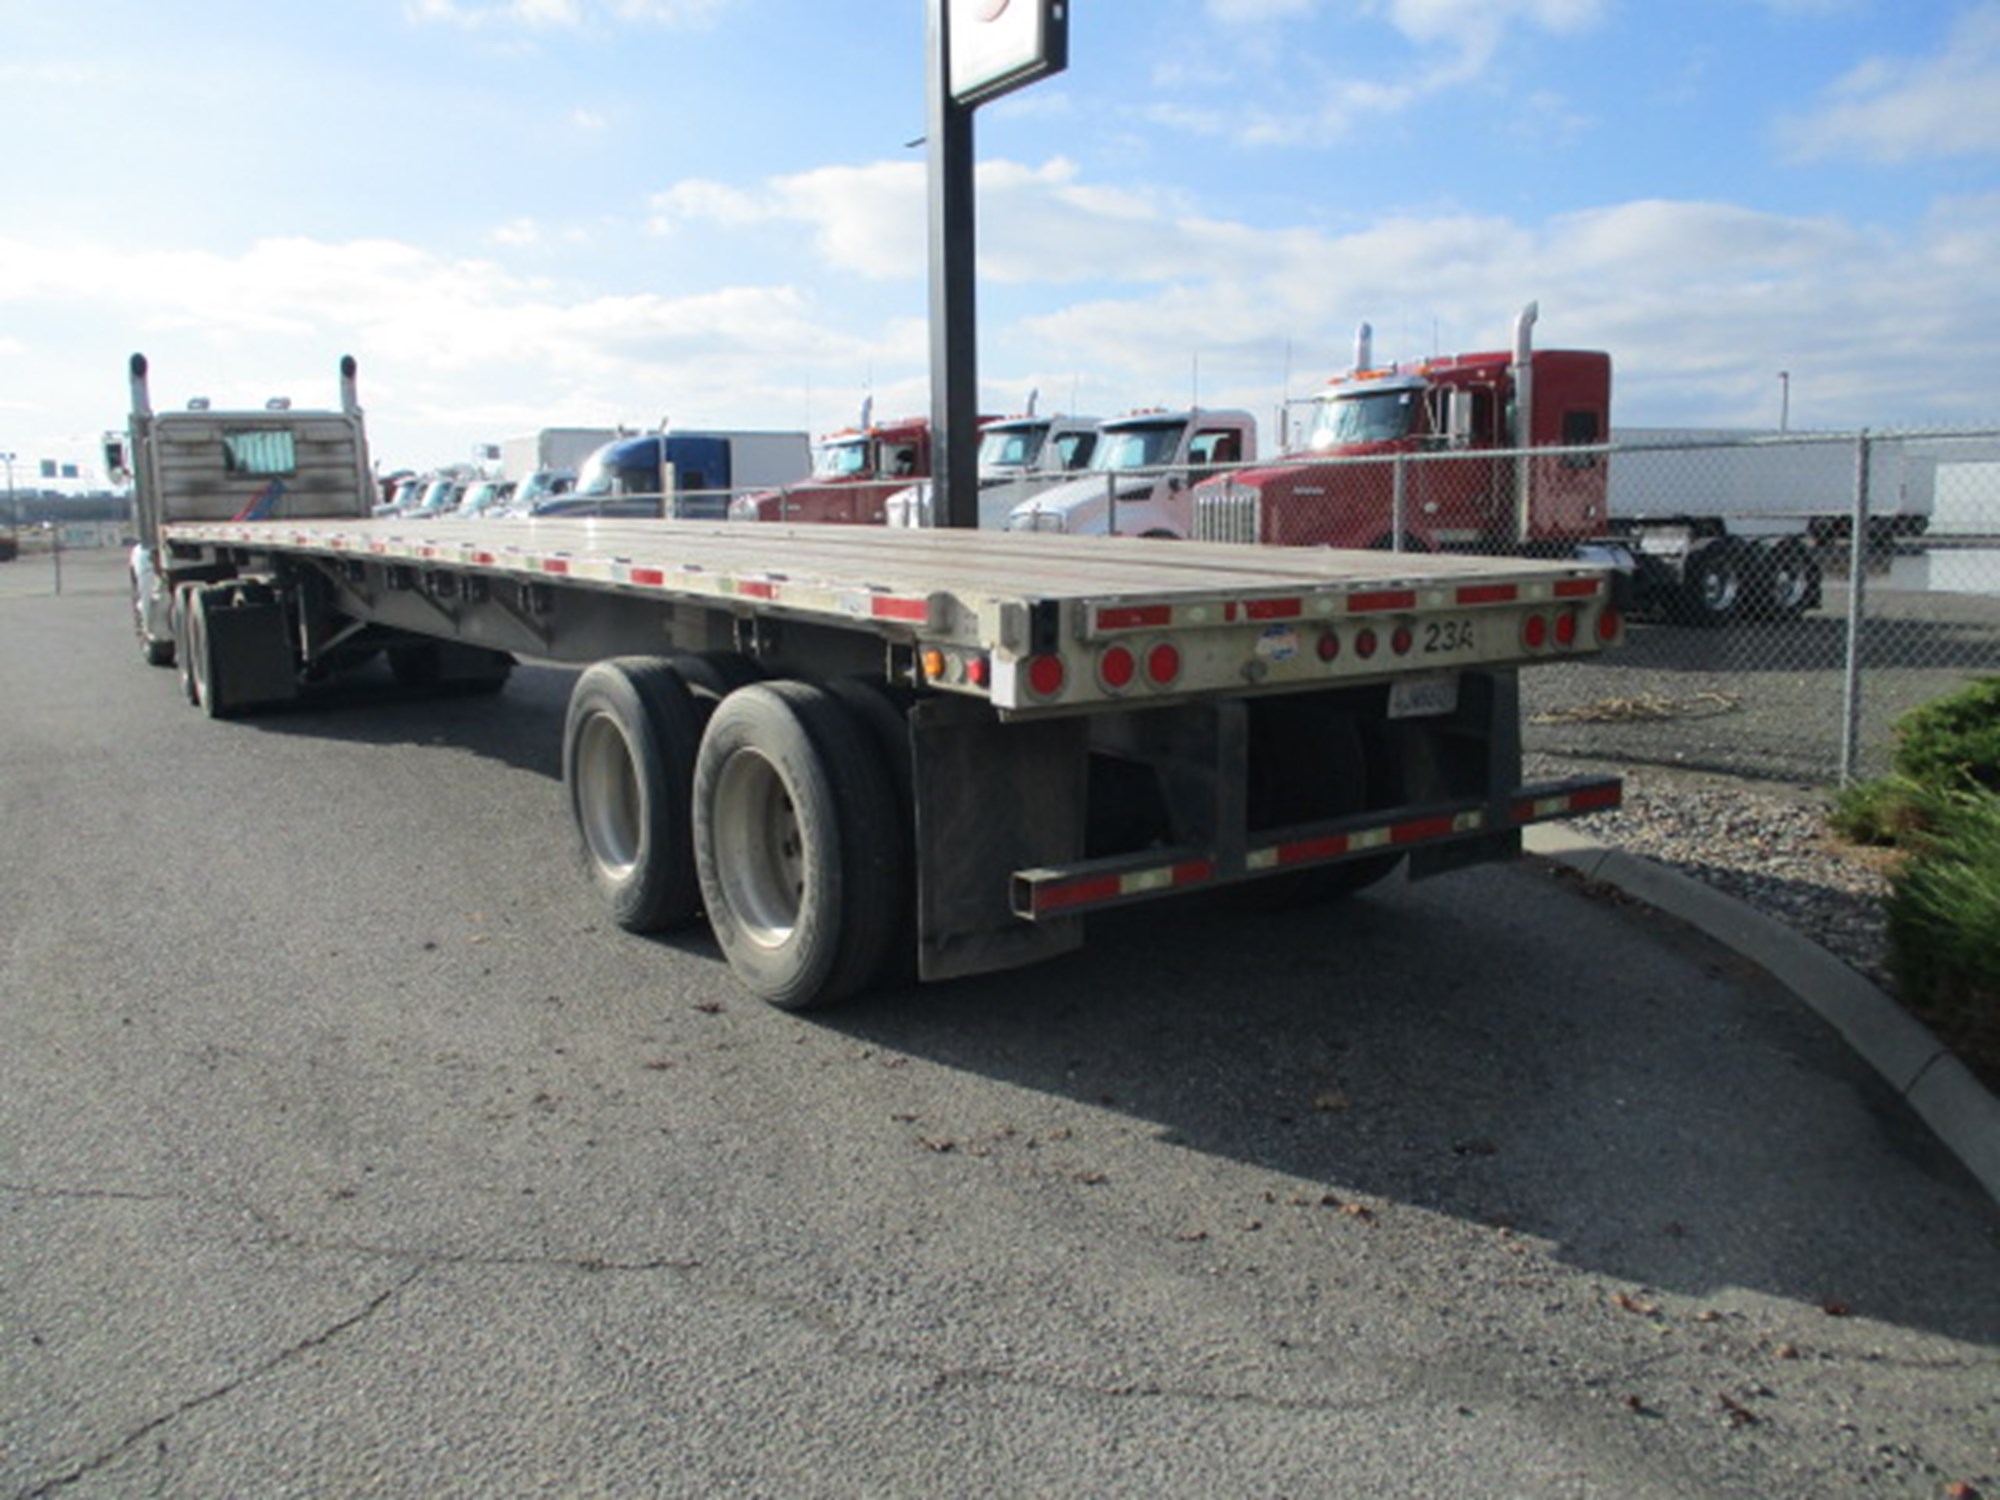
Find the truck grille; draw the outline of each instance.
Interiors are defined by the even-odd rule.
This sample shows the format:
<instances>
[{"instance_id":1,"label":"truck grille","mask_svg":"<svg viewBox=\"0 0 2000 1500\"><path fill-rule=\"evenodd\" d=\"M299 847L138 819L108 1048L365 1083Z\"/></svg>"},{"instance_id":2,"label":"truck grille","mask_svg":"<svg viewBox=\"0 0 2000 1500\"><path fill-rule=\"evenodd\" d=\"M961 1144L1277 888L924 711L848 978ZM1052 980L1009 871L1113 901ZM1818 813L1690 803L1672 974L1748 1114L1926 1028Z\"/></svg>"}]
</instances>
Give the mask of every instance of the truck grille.
<instances>
[{"instance_id":1,"label":"truck grille","mask_svg":"<svg viewBox=\"0 0 2000 1500\"><path fill-rule=\"evenodd\" d=\"M1194 540L1253 543L1259 539L1258 494L1252 490L1229 486L1220 493L1198 496L1195 502L1192 529Z\"/></svg>"}]
</instances>

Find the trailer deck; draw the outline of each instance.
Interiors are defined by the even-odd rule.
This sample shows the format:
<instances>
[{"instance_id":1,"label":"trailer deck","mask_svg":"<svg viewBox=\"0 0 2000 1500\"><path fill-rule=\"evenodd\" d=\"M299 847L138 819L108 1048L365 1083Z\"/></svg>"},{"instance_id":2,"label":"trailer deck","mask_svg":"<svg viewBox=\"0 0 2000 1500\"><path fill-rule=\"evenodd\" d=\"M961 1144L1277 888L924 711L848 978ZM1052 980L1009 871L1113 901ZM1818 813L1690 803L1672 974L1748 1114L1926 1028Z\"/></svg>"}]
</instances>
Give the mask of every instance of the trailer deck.
<instances>
[{"instance_id":1,"label":"trailer deck","mask_svg":"<svg viewBox=\"0 0 2000 1500\"><path fill-rule=\"evenodd\" d=\"M861 630L914 653L909 680L983 698L1010 714L1059 711L1151 692L1165 701L1199 692L1300 687L1586 653L1613 641L1621 629L1602 571L1579 563L1027 533L758 525L595 518L470 522L369 519L170 522L162 538L176 554L315 562L367 612L383 593L416 593L449 616L488 602L495 584L513 592L500 606L523 620L553 607L552 588L697 604L727 614ZM588 660L600 643L550 632L535 655Z\"/></svg>"}]
</instances>

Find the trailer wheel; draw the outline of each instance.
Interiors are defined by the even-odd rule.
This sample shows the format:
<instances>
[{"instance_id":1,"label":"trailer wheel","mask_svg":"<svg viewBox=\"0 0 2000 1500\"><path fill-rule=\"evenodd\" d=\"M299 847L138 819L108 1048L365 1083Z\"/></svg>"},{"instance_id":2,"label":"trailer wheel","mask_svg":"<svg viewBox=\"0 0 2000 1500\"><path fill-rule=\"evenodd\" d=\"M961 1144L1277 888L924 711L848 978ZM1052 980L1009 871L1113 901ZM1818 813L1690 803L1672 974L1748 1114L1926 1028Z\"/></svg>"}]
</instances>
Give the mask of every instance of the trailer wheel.
<instances>
[{"instance_id":1,"label":"trailer wheel","mask_svg":"<svg viewBox=\"0 0 2000 1500\"><path fill-rule=\"evenodd\" d=\"M1758 618L1775 621L1794 621L1819 600L1819 566L1804 545L1795 538L1783 538L1761 547L1757 563L1754 596L1755 612Z\"/></svg>"},{"instance_id":2,"label":"trailer wheel","mask_svg":"<svg viewBox=\"0 0 2000 1500\"><path fill-rule=\"evenodd\" d=\"M735 652L708 652L676 655L670 661L686 683L705 722L708 715L720 701L738 688L765 679L765 675L753 659Z\"/></svg>"},{"instance_id":3,"label":"trailer wheel","mask_svg":"<svg viewBox=\"0 0 2000 1500\"><path fill-rule=\"evenodd\" d=\"M1713 627L1728 624L1736 617L1742 604L1745 590L1743 552L1733 541L1720 540L1701 548L1688 561L1678 598L1678 614L1685 623Z\"/></svg>"},{"instance_id":4,"label":"trailer wheel","mask_svg":"<svg viewBox=\"0 0 2000 1500\"><path fill-rule=\"evenodd\" d=\"M900 869L915 872L914 770L909 711L915 696L907 690L874 678L844 677L828 680L826 689L845 707L867 734L872 749L889 776L893 802L892 825L897 839ZM917 979L918 926L914 880L904 880L896 889L896 923L880 978L885 982L908 983Z\"/></svg>"},{"instance_id":5,"label":"trailer wheel","mask_svg":"<svg viewBox=\"0 0 2000 1500\"><path fill-rule=\"evenodd\" d=\"M654 658L622 658L595 663L580 676L570 696L564 731L564 779L587 873L605 898L619 927L632 932L654 932L685 925L699 909L699 889L693 867L690 810L693 763L700 736L699 719L686 685L670 664Z\"/></svg>"},{"instance_id":6,"label":"trailer wheel","mask_svg":"<svg viewBox=\"0 0 2000 1500\"><path fill-rule=\"evenodd\" d=\"M728 696L715 711L702 740L694 777L695 860L713 933L739 979L764 1000L782 1009L801 1010L828 1005L869 984L883 969L907 899L908 879L890 777L858 719L828 690L796 681L747 685Z\"/></svg>"}]
</instances>

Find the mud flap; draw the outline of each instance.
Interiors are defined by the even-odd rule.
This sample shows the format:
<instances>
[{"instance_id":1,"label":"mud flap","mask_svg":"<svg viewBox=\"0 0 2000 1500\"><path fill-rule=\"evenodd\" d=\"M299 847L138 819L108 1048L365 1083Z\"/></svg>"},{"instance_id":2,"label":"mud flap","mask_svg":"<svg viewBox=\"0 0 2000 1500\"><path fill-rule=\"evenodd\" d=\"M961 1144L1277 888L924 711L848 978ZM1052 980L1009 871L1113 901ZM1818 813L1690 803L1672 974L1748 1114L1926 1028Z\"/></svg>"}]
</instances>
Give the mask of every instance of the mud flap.
<instances>
[{"instance_id":1,"label":"mud flap","mask_svg":"<svg viewBox=\"0 0 2000 1500\"><path fill-rule=\"evenodd\" d=\"M1034 962L1080 947L1084 936L1080 917L1028 923L1015 916L1010 906L1010 874L1017 869L1075 861L1083 852L1088 766L1086 723L1082 718L1003 723L983 704L929 697L911 707L920 977L928 980L970 975Z\"/></svg>"},{"instance_id":2,"label":"mud flap","mask_svg":"<svg viewBox=\"0 0 2000 1500\"><path fill-rule=\"evenodd\" d=\"M299 682L283 604L273 600L254 602L241 600L205 610L204 618L209 686L217 701L217 713L227 713L296 700Z\"/></svg>"}]
</instances>

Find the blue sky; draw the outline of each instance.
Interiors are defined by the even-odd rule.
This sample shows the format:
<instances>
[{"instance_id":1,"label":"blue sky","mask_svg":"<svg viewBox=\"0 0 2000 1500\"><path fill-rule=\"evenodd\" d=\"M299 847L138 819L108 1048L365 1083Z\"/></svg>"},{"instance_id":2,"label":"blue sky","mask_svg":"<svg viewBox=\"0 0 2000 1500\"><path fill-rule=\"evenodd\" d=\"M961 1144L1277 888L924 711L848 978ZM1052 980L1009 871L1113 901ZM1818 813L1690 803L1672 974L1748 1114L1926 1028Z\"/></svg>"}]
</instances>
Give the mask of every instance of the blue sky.
<instances>
[{"instance_id":1,"label":"blue sky","mask_svg":"<svg viewBox=\"0 0 2000 1500\"><path fill-rule=\"evenodd\" d=\"M982 404L1111 412L1159 404L1244 405L1264 417L1348 363L1357 322L1371 321L1381 358L1504 346L1517 309L1537 300L1541 344L1610 349L1616 365L1614 425L1775 426L1785 369L1794 427L2000 425L2000 0L1073 0L1070 71L978 113ZM148 353L159 401L330 403L340 354L357 355L376 457L389 467L460 461L478 444L553 424L833 429L872 391L878 416L926 410L923 105L925 0L345 0L329 5L0 0L0 116L8 209L0 218L0 451L93 464L99 433L123 423L125 356Z\"/></svg>"}]
</instances>

